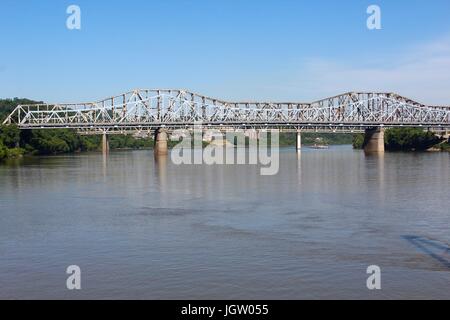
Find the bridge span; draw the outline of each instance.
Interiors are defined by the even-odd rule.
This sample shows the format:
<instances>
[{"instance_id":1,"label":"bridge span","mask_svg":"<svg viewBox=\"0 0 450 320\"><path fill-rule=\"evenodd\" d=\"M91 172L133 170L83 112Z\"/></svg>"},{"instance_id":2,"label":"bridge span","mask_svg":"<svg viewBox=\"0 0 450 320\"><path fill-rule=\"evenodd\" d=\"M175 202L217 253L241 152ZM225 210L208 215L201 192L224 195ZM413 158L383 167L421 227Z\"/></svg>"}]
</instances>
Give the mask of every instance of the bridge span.
<instances>
[{"instance_id":1,"label":"bridge span","mask_svg":"<svg viewBox=\"0 0 450 320\"><path fill-rule=\"evenodd\" d=\"M241 129L279 129L283 131L296 131L300 140L301 131L366 132L366 152L377 152L384 150L383 137L383 129L395 127L418 127L436 132L444 132L450 129L450 106L435 106L422 104L394 93L366 92L351 92L308 103L292 102L258 102L252 101L230 102L201 95L184 90L160 89L139 89L95 102L83 103L64 103L20 105L5 119L4 124L15 124L21 129L40 129L73 128L84 134L103 134L107 144L107 135L135 132L164 133L157 141L165 139L167 131L183 128L192 128L200 122L206 128L213 128L218 130Z\"/></svg>"}]
</instances>

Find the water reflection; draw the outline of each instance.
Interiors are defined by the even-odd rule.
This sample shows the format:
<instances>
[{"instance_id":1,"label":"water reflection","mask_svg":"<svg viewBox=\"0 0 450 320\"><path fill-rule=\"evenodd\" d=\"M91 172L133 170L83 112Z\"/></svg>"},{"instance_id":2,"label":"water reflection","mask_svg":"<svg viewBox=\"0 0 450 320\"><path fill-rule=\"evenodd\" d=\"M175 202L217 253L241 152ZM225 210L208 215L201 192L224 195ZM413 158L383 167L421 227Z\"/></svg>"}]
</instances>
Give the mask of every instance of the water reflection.
<instances>
[{"instance_id":1,"label":"water reflection","mask_svg":"<svg viewBox=\"0 0 450 320\"><path fill-rule=\"evenodd\" d=\"M158 184L162 193L164 194L167 193L168 184L167 183L167 169L168 155L164 155L160 154L154 156L155 161L154 162L154 168L158 181L157 185Z\"/></svg>"},{"instance_id":2,"label":"water reflection","mask_svg":"<svg viewBox=\"0 0 450 320\"><path fill-rule=\"evenodd\" d=\"M302 153L301 149L297 149L296 155L297 157L297 174L298 184L301 185L302 181L302 171L301 173L302 167Z\"/></svg>"},{"instance_id":3,"label":"water reflection","mask_svg":"<svg viewBox=\"0 0 450 320\"><path fill-rule=\"evenodd\" d=\"M103 176L106 177L107 173L107 164L109 152L103 152L102 155L102 168Z\"/></svg>"},{"instance_id":4,"label":"water reflection","mask_svg":"<svg viewBox=\"0 0 450 320\"><path fill-rule=\"evenodd\" d=\"M81 264L87 279L79 298L191 298L226 299L373 298L373 293L365 289L366 266L374 264L382 266L384 291L391 298L449 298L448 248L450 219L448 189L450 178L450 157L443 153L387 153L382 157L369 157L348 147L333 147L328 150L303 149L298 155L294 148L280 150L280 172L274 176L261 176L259 165L174 165L169 156L155 159L152 151L111 152L106 159L100 153L26 159L0 166L0 298L71 298L64 286L64 269L71 264Z\"/></svg>"}]
</instances>

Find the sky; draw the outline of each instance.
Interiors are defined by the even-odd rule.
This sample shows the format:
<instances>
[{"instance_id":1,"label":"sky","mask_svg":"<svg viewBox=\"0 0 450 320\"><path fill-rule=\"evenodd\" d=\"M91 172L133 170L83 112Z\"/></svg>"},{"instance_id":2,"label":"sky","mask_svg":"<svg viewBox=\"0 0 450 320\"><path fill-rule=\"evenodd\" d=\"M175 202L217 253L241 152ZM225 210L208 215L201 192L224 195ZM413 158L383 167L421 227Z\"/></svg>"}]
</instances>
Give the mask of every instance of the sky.
<instances>
[{"instance_id":1,"label":"sky","mask_svg":"<svg viewBox=\"0 0 450 320\"><path fill-rule=\"evenodd\" d=\"M394 92L428 104L450 105L450 0L444 0L308 0L256 0L70 0L0 0L0 98L22 97L49 102L81 102L98 100L138 88L163 88L184 89L230 101L248 100L308 102L350 91L381 91ZM66 27L68 5L77 5L81 10L81 30L71 30ZM367 7L374 4L381 8L381 30L368 30L366 23L368 18Z\"/></svg>"}]
</instances>

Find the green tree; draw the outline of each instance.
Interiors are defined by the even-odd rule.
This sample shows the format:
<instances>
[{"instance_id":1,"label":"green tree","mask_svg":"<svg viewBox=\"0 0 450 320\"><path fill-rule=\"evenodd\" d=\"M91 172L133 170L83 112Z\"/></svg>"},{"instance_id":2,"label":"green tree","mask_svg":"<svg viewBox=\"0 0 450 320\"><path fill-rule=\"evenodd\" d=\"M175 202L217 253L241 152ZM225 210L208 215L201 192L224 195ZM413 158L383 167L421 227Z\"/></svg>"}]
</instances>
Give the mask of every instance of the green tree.
<instances>
[{"instance_id":1,"label":"green tree","mask_svg":"<svg viewBox=\"0 0 450 320\"><path fill-rule=\"evenodd\" d=\"M450 152L450 142L447 141L447 142L442 143L440 146L440 147L442 151L446 151Z\"/></svg>"},{"instance_id":2,"label":"green tree","mask_svg":"<svg viewBox=\"0 0 450 320\"><path fill-rule=\"evenodd\" d=\"M7 156L7 148L4 146L2 141L0 139L0 161L6 158Z\"/></svg>"},{"instance_id":3,"label":"green tree","mask_svg":"<svg viewBox=\"0 0 450 320\"><path fill-rule=\"evenodd\" d=\"M426 132L419 128L392 128L385 131L385 144L386 150L393 151L421 151L426 150L440 143L441 139L431 132ZM360 149L363 147L364 139L364 134L358 134L354 136L353 145L354 149Z\"/></svg>"},{"instance_id":4,"label":"green tree","mask_svg":"<svg viewBox=\"0 0 450 320\"><path fill-rule=\"evenodd\" d=\"M60 130L34 130L29 132L26 136L25 140L26 144L26 149L29 151L40 154L53 154L64 153L74 151L70 148L74 143L67 132L57 132Z\"/></svg>"},{"instance_id":5,"label":"green tree","mask_svg":"<svg viewBox=\"0 0 450 320\"><path fill-rule=\"evenodd\" d=\"M0 126L0 139L3 143L3 145L9 148L14 148L18 146L20 139L20 131L17 126L12 125L10 126Z\"/></svg>"},{"instance_id":6,"label":"green tree","mask_svg":"<svg viewBox=\"0 0 450 320\"><path fill-rule=\"evenodd\" d=\"M2 123L7 116L19 105L28 104L43 103L39 101L28 100L30 99L13 98L15 99L0 99L0 123Z\"/></svg>"},{"instance_id":7,"label":"green tree","mask_svg":"<svg viewBox=\"0 0 450 320\"><path fill-rule=\"evenodd\" d=\"M353 136L353 140L352 144L354 149L361 149L363 148L364 140L364 134L358 133L360 134L356 134Z\"/></svg>"},{"instance_id":8,"label":"green tree","mask_svg":"<svg viewBox=\"0 0 450 320\"><path fill-rule=\"evenodd\" d=\"M394 128L386 130L385 135L385 142L387 150L398 151L419 151L426 150L440 143L442 140L433 133L428 131L426 132L421 129L417 128Z\"/></svg>"},{"instance_id":9,"label":"green tree","mask_svg":"<svg viewBox=\"0 0 450 320\"><path fill-rule=\"evenodd\" d=\"M83 151L98 151L100 148L101 144L101 140L100 136L96 135L97 136L79 136L80 140L80 150Z\"/></svg>"}]
</instances>

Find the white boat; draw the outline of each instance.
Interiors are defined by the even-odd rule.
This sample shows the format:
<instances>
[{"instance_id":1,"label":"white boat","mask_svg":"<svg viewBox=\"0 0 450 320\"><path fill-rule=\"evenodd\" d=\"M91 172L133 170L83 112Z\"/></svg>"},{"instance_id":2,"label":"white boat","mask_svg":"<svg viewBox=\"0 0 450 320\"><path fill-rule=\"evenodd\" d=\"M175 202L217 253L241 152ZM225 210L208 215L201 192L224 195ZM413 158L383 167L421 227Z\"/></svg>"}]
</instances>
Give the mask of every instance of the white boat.
<instances>
[{"instance_id":1,"label":"white boat","mask_svg":"<svg viewBox=\"0 0 450 320\"><path fill-rule=\"evenodd\" d=\"M310 148L315 149L329 149L329 146L327 145L321 145L315 144L311 146L310 147Z\"/></svg>"}]
</instances>

